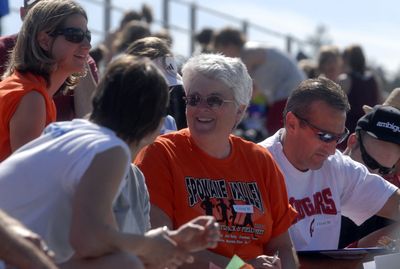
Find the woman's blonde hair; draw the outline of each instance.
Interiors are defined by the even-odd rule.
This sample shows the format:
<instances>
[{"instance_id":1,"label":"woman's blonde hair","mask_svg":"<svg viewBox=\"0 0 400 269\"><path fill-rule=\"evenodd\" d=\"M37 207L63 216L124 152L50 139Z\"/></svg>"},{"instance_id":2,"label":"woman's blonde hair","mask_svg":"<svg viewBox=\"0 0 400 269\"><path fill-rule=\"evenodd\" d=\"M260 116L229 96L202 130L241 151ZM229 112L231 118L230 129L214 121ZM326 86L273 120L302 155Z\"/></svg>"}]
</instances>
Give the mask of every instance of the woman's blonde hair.
<instances>
[{"instance_id":1,"label":"woman's blonde hair","mask_svg":"<svg viewBox=\"0 0 400 269\"><path fill-rule=\"evenodd\" d=\"M41 48L38 41L38 34L43 31L47 33L51 33L59 29L63 28L66 20L69 16L77 14L84 16L87 21L87 14L81 6L73 1L67 0L41 0L33 7L28 12L25 18L17 39L16 45L11 55L7 71L5 73L4 77L11 75L15 70L22 73L30 72L34 74L39 75L45 78L49 85L50 75L56 64L50 53ZM67 85L71 86L75 84L77 80L72 74L66 81Z\"/></svg>"}]
</instances>

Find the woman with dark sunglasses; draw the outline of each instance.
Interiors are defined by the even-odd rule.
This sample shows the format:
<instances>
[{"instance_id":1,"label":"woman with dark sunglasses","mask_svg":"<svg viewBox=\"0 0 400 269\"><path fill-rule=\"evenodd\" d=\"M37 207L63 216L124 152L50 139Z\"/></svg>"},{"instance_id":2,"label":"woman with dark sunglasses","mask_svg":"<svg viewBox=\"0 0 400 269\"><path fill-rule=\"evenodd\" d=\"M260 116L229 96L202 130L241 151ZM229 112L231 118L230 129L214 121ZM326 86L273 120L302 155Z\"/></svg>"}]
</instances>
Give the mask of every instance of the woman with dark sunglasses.
<instances>
[{"instance_id":1,"label":"woman with dark sunglasses","mask_svg":"<svg viewBox=\"0 0 400 269\"><path fill-rule=\"evenodd\" d=\"M79 76L85 72L86 64L90 47L90 33L87 29L87 15L81 6L72 1L52 0L53 1L43 0L36 3L27 14L25 18L14 49L12 52L8 68L0 85L0 162L23 145L40 135L44 127L56 119L56 109L52 97L62 85L69 87L75 85Z\"/></svg>"},{"instance_id":2,"label":"woman with dark sunglasses","mask_svg":"<svg viewBox=\"0 0 400 269\"><path fill-rule=\"evenodd\" d=\"M175 228L193 217L204 215L213 215L220 223L222 238L215 250L204 251L195 255L195 264L189 268L208 268L210 262L224 268L235 253L256 268L297 268L296 259L287 230L295 217L295 211L289 205L283 178L277 166L267 151L255 144L233 135L232 132L243 117L252 95L252 81L243 62L239 59L215 54L201 54L190 59L183 67L183 82L186 95L186 115L188 128L158 137L155 142L141 152L135 162L144 173L149 191L152 205L151 214L151 223L156 226L166 225L171 228ZM279 248L279 259L274 255Z\"/></svg>"}]
</instances>

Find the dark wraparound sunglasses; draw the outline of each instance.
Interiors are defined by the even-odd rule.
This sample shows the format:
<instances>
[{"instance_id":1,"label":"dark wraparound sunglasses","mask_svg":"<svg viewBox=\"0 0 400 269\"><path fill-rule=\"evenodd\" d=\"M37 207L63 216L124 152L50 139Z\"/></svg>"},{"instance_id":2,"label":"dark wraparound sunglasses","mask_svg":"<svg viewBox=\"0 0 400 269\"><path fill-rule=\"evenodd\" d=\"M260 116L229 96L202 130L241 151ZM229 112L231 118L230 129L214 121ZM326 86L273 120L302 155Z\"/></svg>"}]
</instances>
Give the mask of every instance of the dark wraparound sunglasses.
<instances>
[{"instance_id":1,"label":"dark wraparound sunglasses","mask_svg":"<svg viewBox=\"0 0 400 269\"><path fill-rule=\"evenodd\" d=\"M63 35L67 41L74 43L80 43L84 40L85 36L90 43L91 39L91 33L88 29L86 32L79 28L71 27L67 27L69 28L58 29L48 35L55 37L61 35Z\"/></svg>"},{"instance_id":2,"label":"dark wraparound sunglasses","mask_svg":"<svg viewBox=\"0 0 400 269\"><path fill-rule=\"evenodd\" d=\"M342 143L347 137L349 135L349 131L346 127L344 133L338 135L325 131L314 125L307 120L299 116L295 113L291 111L297 118L309 126L316 134L318 138L322 141L326 143L330 143L334 141L338 144Z\"/></svg>"},{"instance_id":3,"label":"dark wraparound sunglasses","mask_svg":"<svg viewBox=\"0 0 400 269\"><path fill-rule=\"evenodd\" d=\"M217 108L221 107L224 103L234 103L234 100L225 100L220 97L216 95L210 95L206 97L203 97L197 94L193 94L195 95L191 95L182 98L185 100L186 105L192 106L194 107L205 101L209 108Z\"/></svg>"},{"instance_id":4,"label":"dark wraparound sunglasses","mask_svg":"<svg viewBox=\"0 0 400 269\"><path fill-rule=\"evenodd\" d=\"M361 157L365 165L372 170L374 170L378 169L379 174L384 175L386 175L392 172L394 168L394 166L390 168L383 166L377 162L374 158L369 155L364 146L362 139L362 135L359 131L358 134L358 139L360 147L361 155Z\"/></svg>"}]
</instances>

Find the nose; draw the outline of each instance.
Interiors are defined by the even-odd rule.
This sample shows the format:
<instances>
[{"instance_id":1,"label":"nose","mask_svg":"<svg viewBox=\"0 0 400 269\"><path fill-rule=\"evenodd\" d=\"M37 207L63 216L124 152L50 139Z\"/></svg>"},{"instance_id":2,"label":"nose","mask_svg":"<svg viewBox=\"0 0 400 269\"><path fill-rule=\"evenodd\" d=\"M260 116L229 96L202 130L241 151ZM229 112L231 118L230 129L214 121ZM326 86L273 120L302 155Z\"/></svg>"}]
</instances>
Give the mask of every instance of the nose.
<instances>
[{"instance_id":1,"label":"nose","mask_svg":"<svg viewBox=\"0 0 400 269\"><path fill-rule=\"evenodd\" d=\"M329 155L334 155L336 150L337 145L336 141L330 141L332 142L327 142L329 143L324 142L324 147Z\"/></svg>"},{"instance_id":2,"label":"nose","mask_svg":"<svg viewBox=\"0 0 400 269\"><path fill-rule=\"evenodd\" d=\"M81 46L86 49L90 50L92 46L91 45L90 41L85 37L83 41L81 42Z\"/></svg>"}]
</instances>

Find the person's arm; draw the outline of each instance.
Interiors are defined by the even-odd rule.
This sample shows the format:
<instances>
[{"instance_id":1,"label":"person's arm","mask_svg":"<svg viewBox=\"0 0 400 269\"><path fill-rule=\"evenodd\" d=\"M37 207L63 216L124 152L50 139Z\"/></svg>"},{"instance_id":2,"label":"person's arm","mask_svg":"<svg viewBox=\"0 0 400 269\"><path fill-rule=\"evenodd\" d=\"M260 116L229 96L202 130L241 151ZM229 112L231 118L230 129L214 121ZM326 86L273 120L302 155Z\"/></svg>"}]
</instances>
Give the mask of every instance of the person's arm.
<instances>
[{"instance_id":1,"label":"person's arm","mask_svg":"<svg viewBox=\"0 0 400 269\"><path fill-rule=\"evenodd\" d=\"M50 257L51 253L45 244L38 235L24 227L21 223L0 211L0 260L4 260L9 265L22 269L57 269L56 265L52 262Z\"/></svg>"},{"instance_id":2,"label":"person's arm","mask_svg":"<svg viewBox=\"0 0 400 269\"><path fill-rule=\"evenodd\" d=\"M378 211L377 215L391 219L396 220L400 220L400 191L398 188L389 198L381 209Z\"/></svg>"},{"instance_id":3,"label":"person's arm","mask_svg":"<svg viewBox=\"0 0 400 269\"><path fill-rule=\"evenodd\" d=\"M146 266L150 268L158 264L165 264L165 266L176 264L180 264L186 261L190 260L191 256L185 251L181 249L168 237L163 229L150 230L145 236L132 234L127 234L119 232L114 218L112 207L113 201L119 187L121 180L125 174L126 165L129 161L126 155L121 147L114 147L96 155L88 168L82 177L78 185L74 196L72 205L73 209L70 233L70 242L75 251L76 258L80 259L100 257L110 254L119 252L123 252L138 256Z\"/></svg>"},{"instance_id":4,"label":"person's arm","mask_svg":"<svg viewBox=\"0 0 400 269\"><path fill-rule=\"evenodd\" d=\"M195 269L208 268L210 262L213 262L214 264L223 268L228 264L229 260L227 257L219 255L207 250L203 250L195 253L193 255L195 259L193 264L181 266L180 269L188 268ZM156 227L167 226L168 228L172 228L172 222L168 215L165 213L158 207L153 204L151 206L150 218L152 227ZM181 243L176 237L175 239L178 245Z\"/></svg>"},{"instance_id":5,"label":"person's arm","mask_svg":"<svg viewBox=\"0 0 400 269\"><path fill-rule=\"evenodd\" d=\"M39 137L45 127L46 121L46 107L44 97L39 93L35 91L32 91L23 96L14 114L11 119L9 124L10 130L10 137L11 151L13 152L25 144L38 137Z\"/></svg>"}]
</instances>

